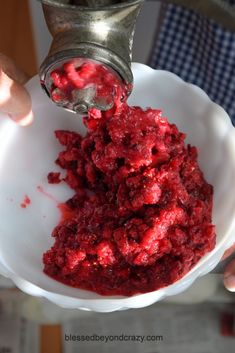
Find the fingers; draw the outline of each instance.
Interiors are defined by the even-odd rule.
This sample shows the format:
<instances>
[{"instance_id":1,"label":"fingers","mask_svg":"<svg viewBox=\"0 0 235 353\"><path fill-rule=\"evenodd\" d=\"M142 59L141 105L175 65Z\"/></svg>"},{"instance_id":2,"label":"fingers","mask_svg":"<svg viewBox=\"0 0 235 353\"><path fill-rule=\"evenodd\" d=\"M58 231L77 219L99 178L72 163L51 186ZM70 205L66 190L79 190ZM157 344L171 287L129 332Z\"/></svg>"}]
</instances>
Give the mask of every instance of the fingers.
<instances>
[{"instance_id":1,"label":"fingers","mask_svg":"<svg viewBox=\"0 0 235 353\"><path fill-rule=\"evenodd\" d=\"M33 116L31 108L31 100L29 95L27 91L19 82L21 82L25 79L24 75L19 78L18 81L15 81L6 74L0 66L0 111L9 115L9 117L19 124L23 126L29 125L33 121ZM10 64L10 69L14 70L13 69Z\"/></svg>"},{"instance_id":2,"label":"fingers","mask_svg":"<svg viewBox=\"0 0 235 353\"><path fill-rule=\"evenodd\" d=\"M23 85L29 80L29 76L21 69L19 69L12 59L9 58L3 54L0 53L0 66L7 76L8 76L19 83L19 84Z\"/></svg>"},{"instance_id":3,"label":"fingers","mask_svg":"<svg viewBox=\"0 0 235 353\"><path fill-rule=\"evenodd\" d=\"M231 247L226 250L221 260L222 261L228 257L234 252L235 252L235 242Z\"/></svg>"},{"instance_id":4,"label":"fingers","mask_svg":"<svg viewBox=\"0 0 235 353\"><path fill-rule=\"evenodd\" d=\"M231 261L225 269L224 274L224 284L226 288L230 291L235 292L235 259ZM222 260L223 260L230 256L235 250L235 242L224 254L222 258Z\"/></svg>"},{"instance_id":5,"label":"fingers","mask_svg":"<svg viewBox=\"0 0 235 353\"><path fill-rule=\"evenodd\" d=\"M234 260L230 262L228 266L226 267L224 275L224 284L226 288L230 291L235 292L235 258Z\"/></svg>"}]
</instances>

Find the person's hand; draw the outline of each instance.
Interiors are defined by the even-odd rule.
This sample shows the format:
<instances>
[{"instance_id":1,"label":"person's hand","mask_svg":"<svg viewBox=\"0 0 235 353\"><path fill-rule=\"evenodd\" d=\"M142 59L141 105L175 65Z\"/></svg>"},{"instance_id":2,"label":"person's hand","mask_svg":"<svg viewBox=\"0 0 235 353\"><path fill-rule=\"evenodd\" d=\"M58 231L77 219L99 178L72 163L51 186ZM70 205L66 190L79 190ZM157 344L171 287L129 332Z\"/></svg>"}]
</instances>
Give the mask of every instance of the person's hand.
<instances>
[{"instance_id":1,"label":"person's hand","mask_svg":"<svg viewBox=\"0 0 235 353\"><path fill-rule=\"evenodd\" d=\"M235 259L229 263L225 269L224 276L224 284L226 288L230 291L235 292ZM235 243L233 246L226 251L222 259L223 260L229 256L234 252L235 252Z\"/></svg>"},{"instance_id":2,"label":"person's hand","mask_svg":"<svg viewBox=\"0 0 235 353\"><path fill-rule=\"evenodd\" d=\"M33 116L31 108L31 100L29 95L27 91L23 86L27 81L28 77L23 71L18 68L13 61L4 55L0 53L0 112L8 114L10 118L19 124L23 126L29 125L33 121Z\"/></svg>"}]
</instances>

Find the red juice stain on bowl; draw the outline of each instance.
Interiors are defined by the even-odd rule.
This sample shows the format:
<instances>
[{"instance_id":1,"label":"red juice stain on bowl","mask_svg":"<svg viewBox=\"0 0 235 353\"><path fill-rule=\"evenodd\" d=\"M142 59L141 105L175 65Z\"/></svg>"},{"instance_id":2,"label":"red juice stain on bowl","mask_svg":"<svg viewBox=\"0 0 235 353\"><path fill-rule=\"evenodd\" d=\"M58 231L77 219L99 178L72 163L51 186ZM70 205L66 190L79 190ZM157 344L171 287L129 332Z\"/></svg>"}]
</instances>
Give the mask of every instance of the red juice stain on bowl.
<instances>
[{"instance_id":1,"label":"red juice stain on bowl","mask_svg":"<svg viewBox=\"0 0 235 353\"><path fill-rule=\"evenodd\" d=\"M58 208L61 214L60 221L60 223L66 220L72 218L70 217L74 216L74 211L71 210L66 204L67 203L59 203L57 199L51 194L45 191L43 187L41 186L37 186L37 189L40 193L48 198L57 204L57 208ZM57 181L59 180L57 174L61 174L59 173L49 173L48 176L48 181L52 184L58 183ZM43 215L43 218L46 218L46 215ZM56 179L56 183L55 181Z\"/></svg>"},{"instance_id":2,"label":"red juice stain on bowl","mask_svg":"<svg viewBox=\"0 0 235 353\"><path fill-rule=\"evenodd\" d=\"M49 199L58 204L59 204L58 200L51 194L46 191L45 191L43 187L39 185L38 187L37 185L37 190L43 195L47 197Z\"/></svg>"},{"instance_id":3,"label":"red juice stain on bowl","mask_svg":"<svg viewBox=\"0 0 235 353\"><path fill-rule=\"evenodd\" d=\"M114 107L106 112L98 112L89 111L84 121L88 131L85 137L71 131L55 131L56 137L64 148L55 162L67 173L63 180L75 191L74 196L66 202L66 207L62 212L62 220L53 231L54 245L43 256L44 272L53 278L68 285L97 292L103 295L128 295L150 292L171 284L181 278L199 261L201 257L213 249L215 245L215 229L211 222L213 188L205 180L197 162L197 148L185 144L185 134L181 133L174 124L170 124L161 114L160 110L128 106L125 102L120 102L119 96Z\"/></svg>"},{"instance_id":4,"label":"red juice stain on bowl","mask_svg":"<svg viewBox=\"0 0 235 353\"><path fill-rule=\"evenodd\" d=\"M21 208L26 208L30 205L31 201L30 199L26 194L24 198L24 199L21 204L20 203Z\"/></svg>"}]
</instances>

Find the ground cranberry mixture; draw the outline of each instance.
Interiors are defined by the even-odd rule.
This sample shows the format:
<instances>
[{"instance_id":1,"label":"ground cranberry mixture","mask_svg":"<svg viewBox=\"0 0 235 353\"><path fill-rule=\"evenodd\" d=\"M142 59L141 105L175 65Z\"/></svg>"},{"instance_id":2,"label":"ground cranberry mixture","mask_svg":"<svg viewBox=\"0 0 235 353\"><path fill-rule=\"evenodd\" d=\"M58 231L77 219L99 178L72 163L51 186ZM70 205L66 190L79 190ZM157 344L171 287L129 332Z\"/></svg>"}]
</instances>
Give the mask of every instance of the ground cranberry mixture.
<instances>
[{"instance_id":1,"label":"ground cranberry mixture","mask_svg":"<svg viewBox=\"0 0 235 353\"><path fill-rule=\"evenodd\" d=\"M93 86L95 90L93 101L96 102L106 102L106 104L111 106L113 102L113 98L115 95L116 102L120 101L124 88L122 82L117 74L103 65L91 60L86 60L85 62L81 59L74 59L63 64L62 67L52 71L50 75L52 82L50 96L55 103L68 102L75 102L78 90L86 89Z\"/></svg>"},{"instance_id":2,"label":"ground cranberry mixture","mask_svg":"<svg viewBox=\"0 0 235 353\"><path fill-rule=\"evenodd\" d=\"M215 247L215 230L211 222L213 188L205 180L197 162L197 151L195 147L186 146L184 142L185 135L179 132L176 126L168 123L167 119L163 118L160 111L151 109L143 110L138 107L129 107L125 102L115 106L112 110L105 112L90 111L84 121L88 129L87 136L81 137L77 132L63 131L56 131L56 136L64 150L60 152L56 163L68 173L63 180L75 191L74 196L64 204L66 215L53 232L55 242L51 249L44 254L45 273L55 279L71 286L91 290L104 295L130 295L152 291L168 285L179 279L193 267L201 257ZM60 182L60 175L56 173L49 173L48 180L53 183Z\"/></svg>"},{"instance_id":3,"label":"ground cranberry mixture","mask_svg":"<svg viewBox=\"0 0 235 353\"><path fill-rule=\"evenodd\" d=\"M25 196L21 204L20 203L21 208L26 208L30 205L31 201L29 197L26 195Z\"/></svg>"}]
</instances>

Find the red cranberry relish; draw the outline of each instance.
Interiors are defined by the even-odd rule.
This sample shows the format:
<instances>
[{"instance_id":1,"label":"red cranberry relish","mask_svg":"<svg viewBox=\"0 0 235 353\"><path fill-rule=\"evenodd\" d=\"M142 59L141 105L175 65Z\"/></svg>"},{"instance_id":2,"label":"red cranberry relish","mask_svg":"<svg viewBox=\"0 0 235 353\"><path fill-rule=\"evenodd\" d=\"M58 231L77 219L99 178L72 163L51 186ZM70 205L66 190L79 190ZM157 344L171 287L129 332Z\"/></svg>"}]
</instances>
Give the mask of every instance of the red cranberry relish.
<instances>
[{"instance_id":1,"label":"red cranberry relish","mask_svg":"<svg viewBox=\"0 0 235 353\"><path fill-rule=\"evenodd\" d=\"M55 103L72 102L76 102L76 91L85 89L94 86L96 92L93 99L95 104L97 98L100 102L105 101L108 105L113 103L114 96L115 96L116 102L120 100L123 93L125 95L125 88L120 78L114 71L97 62L91 60L73 59L61 65L63 66L51 72L50 76L52 81L50 94L52 99ZM129 87L125 87L127 91Z\"/></svg>"},{"instance_id":2,"label":"red cranberry relish","mask_svg":"<svg viewBox=\"0 0 235 353\"><path fill-rule=\"evenodd\" d=\"M197 149L184 143L185 135L179 132L176 126L168 123L166 119L161 117L161 111L151 109L143 110L138 107L130 107L124 102L117 110L98 114L89 113L84 121L88 129L87 135L83 137L74 132L64 131L56 131L56 136L65 149L60 153L56 163L68 172L64 180L75 192L75 196L66 202L70 217L66 217L53 231L55 242L51 249L44 254L45 273L57 280L74 287L91 290L104 295L130 295L152 291L168 285L181 278L198 262L201 257L215 247L215 230L211 222L213 188L205 180L197 162ZM52 182L59 181L56 175L51 174Z\"/></svg>"}]
</instances>

